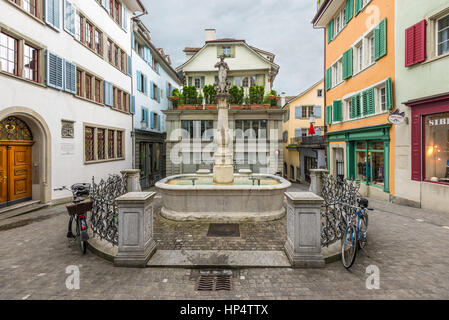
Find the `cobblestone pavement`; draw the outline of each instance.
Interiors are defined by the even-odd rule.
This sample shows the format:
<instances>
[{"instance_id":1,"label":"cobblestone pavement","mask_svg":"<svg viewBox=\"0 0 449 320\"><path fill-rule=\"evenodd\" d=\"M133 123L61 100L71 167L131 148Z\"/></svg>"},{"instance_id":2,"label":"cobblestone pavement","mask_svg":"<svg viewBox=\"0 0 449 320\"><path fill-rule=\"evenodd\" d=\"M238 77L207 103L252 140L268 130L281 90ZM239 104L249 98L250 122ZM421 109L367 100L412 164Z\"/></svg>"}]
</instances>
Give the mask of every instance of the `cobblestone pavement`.
<instances>
[{"instance_id":1,"label":"cobblestone pavement","mask_svg":"<svg viewBox=\"0 0 449 320\"><path fill-rule=\"evenodd\" d=\"M371 204L376 210L370 213L369 243L366 252L360 253L351 271L346 271L340 262L331 263L322 269L297 269L283 268L261 269L243 269L235 271L232 291L198 292L194 290L195 282L191 277L191 270L178 268L149 268L141 269L119 268L89 252L83 257L78 247L69 245L65 237L67 218L65 213L56 213L44 220L38 220L20 227L0 231L0 299L438 299L449 299L449 214L440 214L372 200ZM79 267L81 279L79 290L67 290L66 285L66 268L73 265ZM377 265L380 271L380 290L368 290L365 285L368 275L365 269L370 265Z\"/></svg>"}]
</instances>

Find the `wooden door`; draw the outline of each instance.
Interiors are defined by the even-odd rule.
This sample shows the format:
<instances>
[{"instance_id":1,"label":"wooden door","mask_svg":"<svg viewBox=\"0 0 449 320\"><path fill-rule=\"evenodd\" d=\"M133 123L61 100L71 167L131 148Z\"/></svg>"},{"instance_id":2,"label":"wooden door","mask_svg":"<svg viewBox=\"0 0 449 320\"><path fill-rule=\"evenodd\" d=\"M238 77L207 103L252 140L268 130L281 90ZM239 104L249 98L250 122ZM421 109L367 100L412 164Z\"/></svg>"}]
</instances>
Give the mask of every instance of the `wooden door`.
<instances>
[{"instance_id":1,"label":"wooden door","mask_svg":"<svg viewBox=\"0 0 449 320\"><path fill-rule=\"evenodd\" d=\"M30 146L8 146L8 169L9 174L8 175L9 197L8 201L13 201L19 199L30 197L32 196L32 181L31 177L32 165L31 161L32 157L31 155L32 147Z\"/></svg>"},{"instance_id":2,"label":"wooden door","mask_svg":"<svg viewBox=\"0 0 449 320\"><path fill-rule=\"evenodd\" d=\"M7 174L8 176L7 167L7 147L5 146L0 146L0 204L5 202L8 200L7 197Z\"/></svg>"}]
</instances>

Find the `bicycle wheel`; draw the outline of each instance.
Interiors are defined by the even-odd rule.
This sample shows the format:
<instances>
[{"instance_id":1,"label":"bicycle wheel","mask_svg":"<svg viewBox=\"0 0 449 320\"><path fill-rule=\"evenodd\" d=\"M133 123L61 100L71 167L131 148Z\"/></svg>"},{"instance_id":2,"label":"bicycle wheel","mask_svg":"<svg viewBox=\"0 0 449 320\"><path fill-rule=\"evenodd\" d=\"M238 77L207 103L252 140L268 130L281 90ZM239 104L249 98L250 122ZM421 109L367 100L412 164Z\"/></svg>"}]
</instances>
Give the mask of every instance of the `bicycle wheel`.
<instances>
[{"instance_id":1,"label":"bicycle wheel","mask_svg":"<svg viewBox=\"0 0 449 320\"><path fill-rule=\"evenodd\" d=\"M81 238L81 233L82 223L81 223L78 218L77 222L78 230L78 235L80 243L80 247L83 255L86 253L87 245L87 241L83 241Z\"/></svg>"},{"instance_id":2,"label":"bicycle wheel","mask_svg":"<svg viewBox=\"0 0 449 320\"><path fill-rule=\"evenodd\" d=\"M362 216L360 219L359 233L359 237L358 244L359 248L363 248L366 246L367 242L367 236L368 220L368 216L366 215L362 215Z\"/></svg>"},{"instance_id":3,"label":"bicycle wheel","mask_svg":"<svg viewBox=\"0 0 449 320\"><path fill-rule=\"evenodd\" d=\"M352 266L355 260L357 249L358 244L357 243L357 233L355 228L351 225L349 225L346 229L346 231L342 240L342 248L341 250L342 262L345 268L348 269Z\"/></svg>"}]
</instances>

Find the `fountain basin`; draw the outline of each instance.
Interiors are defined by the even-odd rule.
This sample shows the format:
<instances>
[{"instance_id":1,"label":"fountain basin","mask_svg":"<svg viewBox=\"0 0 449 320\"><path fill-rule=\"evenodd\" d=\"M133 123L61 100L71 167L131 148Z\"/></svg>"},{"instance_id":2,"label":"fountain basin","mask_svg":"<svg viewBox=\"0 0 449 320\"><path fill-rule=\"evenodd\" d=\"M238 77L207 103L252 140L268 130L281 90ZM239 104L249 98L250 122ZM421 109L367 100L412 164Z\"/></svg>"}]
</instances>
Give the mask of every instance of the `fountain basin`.
<instances>
[{"instance_id":1,"label":"fountain basin","mask_svg":"<svg viewBox=\"0 0 449 320\"><path fill-rule=\"evenodd\" d=\"M235 174L234 184L213 184L213 174L208 175L182 174L168 177L159 181L155 185L163 200L163 206L160 214L167 219L179 221L235 222L241 222L270 221L280 219L285 215L284 200L284 193L292 184L281 177L268 174L254 174L250 176ZM262 179L259 186L257 180L253 181L251 178ZM197 178L193 183L192 178Z\"/></svg>"}]
</instances>

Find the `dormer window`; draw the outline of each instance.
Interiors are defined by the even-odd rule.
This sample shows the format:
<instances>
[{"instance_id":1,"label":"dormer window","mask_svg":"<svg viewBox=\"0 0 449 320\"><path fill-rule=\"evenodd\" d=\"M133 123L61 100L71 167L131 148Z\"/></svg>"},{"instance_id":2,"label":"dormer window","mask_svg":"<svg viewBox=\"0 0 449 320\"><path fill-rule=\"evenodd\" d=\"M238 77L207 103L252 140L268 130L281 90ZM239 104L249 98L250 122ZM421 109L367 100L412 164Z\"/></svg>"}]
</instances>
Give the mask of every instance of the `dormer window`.
<instances>
[{"instance_id":1,"label":"dormer window","mask_svg":"<svg viewBox=\"0 0 449 320\"><path fill-rule=\"evenodd\" d=\"M226 57L231 57L231 47L222 47L222 54Z\"/></svg>"}]
</instances>

